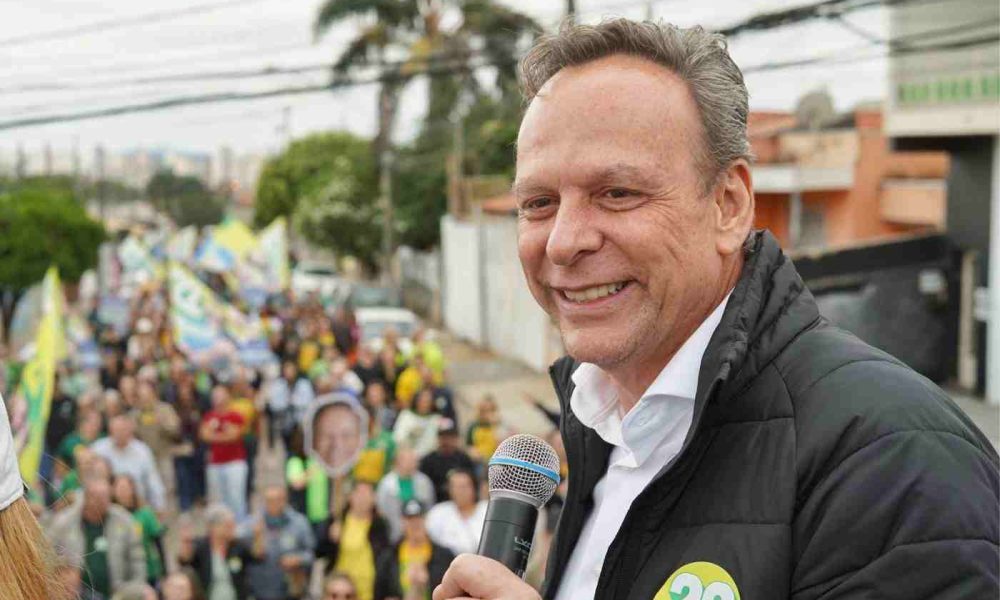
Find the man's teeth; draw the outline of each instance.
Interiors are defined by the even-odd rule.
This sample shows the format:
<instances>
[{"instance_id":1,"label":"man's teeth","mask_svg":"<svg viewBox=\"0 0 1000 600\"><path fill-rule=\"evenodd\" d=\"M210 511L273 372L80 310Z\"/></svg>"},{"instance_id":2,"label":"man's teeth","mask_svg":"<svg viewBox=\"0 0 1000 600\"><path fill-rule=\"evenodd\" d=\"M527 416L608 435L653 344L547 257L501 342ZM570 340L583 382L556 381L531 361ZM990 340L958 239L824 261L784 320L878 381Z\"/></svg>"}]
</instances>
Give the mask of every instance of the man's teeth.
<instances>
[{"instance_id":1,"label":"man's teeth","mask_svg":"<svg viewBox=\"0 0 1000 600\"><path fill-rule=\"evenodd\" d=\"M568 299L574 302L585 302L605 297L616 293L625 287L626 282L620 282L611 284L593 287L582 290L576 291L565 290L564 293Z\"/></svg>"}]
</instances>

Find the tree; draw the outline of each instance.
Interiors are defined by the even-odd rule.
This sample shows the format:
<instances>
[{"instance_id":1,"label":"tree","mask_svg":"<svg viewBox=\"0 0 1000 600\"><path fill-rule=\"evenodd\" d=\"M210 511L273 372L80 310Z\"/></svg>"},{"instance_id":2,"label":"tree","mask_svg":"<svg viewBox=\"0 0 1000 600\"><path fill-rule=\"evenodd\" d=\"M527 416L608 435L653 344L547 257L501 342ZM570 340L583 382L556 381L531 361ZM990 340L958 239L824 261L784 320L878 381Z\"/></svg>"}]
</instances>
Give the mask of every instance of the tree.
<instances>
[{"instance_id":1,"label":"tree","mask_svg":"<svg viewBox=\"0 0 1000 600\"><path fill-rule=\"evenodd\" d=\"M374 156L368 141L344 132L328 132L311 135L293 142L283 153L269 160L262 171L258 184L254 221L260 227L282 215L290 217L293 226L311 242L339 253L356 257L370 268L375 266L381 240L380 221L377 203L377 181Z\"/></svg>"},{"instance_id":2,"label":"tree","mask_svg":"<svg viewBox=\"0 0 1000 600\"><path fill-rule=\"evenodd\" d=\"M175 223L181 227L190 225L203 226L215 224L221 221L225 213L225 200L216 196L196 177L175 175L171 170L161 170L151 177L146 187L146 195L156 208L168 214Z\"/></svg>"},{"instance_id":3,"label":"tree","mask_svg":"<svg viewBox=\"0 0 1000 600\"><path fill-rule=\"evenodd\" d=\"M86 270L96 266L99 246L106 236L103 225L91 218L74 195L69 183L41 179L6 186L6 192L0 195L0 286L17 294L42 279L47 268L51 265L57 266L62 278L69 282L76 282Z\"/></svg>"},{"instance_id":4,"label":"tree","mask_svg":"<svg viewBox=\"0 0 1000 600\"><path fill-rule=\"evenodd\" d=\"M477 58L471 48L481 48L480 55L497 68L497 83L502 91L516 89L515 64L518 44L540 31L540 27L528 17L488 0L459 0L428 2L420 0L326 0L319 10L314 29L318 36L337 23L358 17L367 18L370 22L346 48L334 65L335 75L341 75L351 67L378 65L382 72L378 101L378 128L373 147L378 162L380 203L383 216L383 259L387 261L393 249L394 218L393 195L391 187L392 133L397 114L399 95L408 80L432 67L439 67L446 71L431 77L429 120L435 122L450 115L463 88L478 88L476 78L469 74ZM440 27L445 11L459 9L462 17L460 25L448 32ZM456 78L450 71L461 74ZM399 56L402 60L389 62Z\"/></svg>"}]
</instances>

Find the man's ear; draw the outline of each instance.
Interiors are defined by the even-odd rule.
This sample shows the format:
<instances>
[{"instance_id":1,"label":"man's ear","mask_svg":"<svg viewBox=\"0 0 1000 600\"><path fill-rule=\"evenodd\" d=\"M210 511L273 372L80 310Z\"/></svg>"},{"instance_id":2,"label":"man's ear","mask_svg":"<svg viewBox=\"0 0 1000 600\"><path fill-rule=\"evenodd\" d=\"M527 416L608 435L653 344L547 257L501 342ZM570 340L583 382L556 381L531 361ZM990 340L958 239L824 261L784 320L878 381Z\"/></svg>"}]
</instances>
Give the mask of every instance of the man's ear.
<instances>
[{"instance_id":1,"label":"man's ear","mask_svg":"<svg viewBox=\"0 0 1000 600\"><path fill-rule=\"evenodd\" d=\"M716 231L717 249L720 254L727 256L739 252L753 225L755 209L755 204L750 166L746 159L737 159L719 177L714 197L716 217Z\"/></svg>"}]
</instances>

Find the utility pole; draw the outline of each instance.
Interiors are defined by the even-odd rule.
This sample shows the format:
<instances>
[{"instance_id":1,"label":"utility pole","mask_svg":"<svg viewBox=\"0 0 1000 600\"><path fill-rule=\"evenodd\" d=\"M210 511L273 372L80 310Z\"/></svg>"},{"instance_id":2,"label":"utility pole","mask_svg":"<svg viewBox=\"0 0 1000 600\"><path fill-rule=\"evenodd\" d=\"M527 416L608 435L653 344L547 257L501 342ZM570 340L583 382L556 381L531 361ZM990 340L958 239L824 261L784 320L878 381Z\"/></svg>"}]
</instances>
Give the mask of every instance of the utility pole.
<instances>
[{"instance_id":1,"label":"utility pole","mask_svg":"<svg viewBox=\"0 0 1000 600\"><path fill-rule=\"evenodd\" d=\"M394 283L394 279L392 271L394 241L393 237L394 209L391 195L392 187L393 153L389 143L379 156L379 202L382 214L382 280L384 285L390 285Z\"/></svg>"},{"instance_id":2,"label":"utility pole","mask_svg":"<svg viewBox=\"0 0 1000 600\"><path fill-rule=\"evenodd\" d=\"M575 0L566 0L566 20L571 23L575 22L576 9L576 5Z\"/></svg>"}]
</instances>

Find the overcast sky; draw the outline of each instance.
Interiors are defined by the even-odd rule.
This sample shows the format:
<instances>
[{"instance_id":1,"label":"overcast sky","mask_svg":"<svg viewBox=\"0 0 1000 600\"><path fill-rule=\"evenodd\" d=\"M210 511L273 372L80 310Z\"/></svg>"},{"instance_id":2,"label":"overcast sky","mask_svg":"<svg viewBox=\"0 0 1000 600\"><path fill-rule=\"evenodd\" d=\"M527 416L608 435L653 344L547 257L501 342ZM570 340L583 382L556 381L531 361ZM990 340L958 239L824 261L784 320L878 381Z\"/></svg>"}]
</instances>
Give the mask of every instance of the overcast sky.
<instances>
[{"instance_id":1,"label":"overcast sky","mask_svg":"<svg viewBox=\"0 0 1000 600\"><path fill-rule=\"evenodd\" d=\"M311 27L320 0L73 0L0 0L0 120L67 113L212 92L247 91L323 83L329 76L324 72L266 77L249 80L121 85L123 79L192 72L294 66L329 61L343 49L360 24L344 23L316 42ZM86 157L99 142L110 149L159 148L213 152L225 144L240 152L272 152L283 144L282 113L287 106L292 137L323 129L344 129L370 136L375 126L374 85L336 91L241 102L213 104L11 130L0 130L0 160L7 159L19 143L34 155L48 142L58 153L78 144ZM845 64L832 64L753 72L754 65L818 56L839 55L865 46L864 37L835 21L815 21L765 32L741 35L731 42L733 56L746 73L752 109L792 109L800 95L819 88L829 89L837 109L847 109L862 101L881 100L886 90L886 60L876 58ZM805 0L653 0L652 15L685 26L722 27L762 11L803 4ZM591 23L611 14L642 18L648 8L643 0L576 0L580 20ZM423 86L417 82L404 95L396 138L402 141L414 133L425 107ZM152 13L199 8L217 4L213 10L72 36L64 30L112 21L135 20ZM551 27L562 17L564 2L557 0L502 0ZM887 33L887 12L876 6L849 14L850 26L883 38ZM77 88L24 92L17 88L59 83Z\"/></svg>"}]
</instances>

